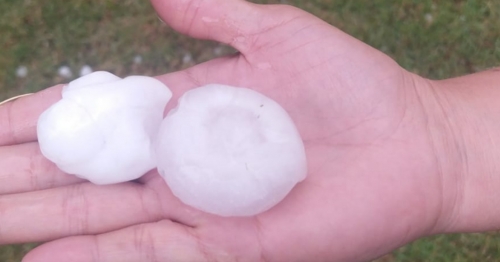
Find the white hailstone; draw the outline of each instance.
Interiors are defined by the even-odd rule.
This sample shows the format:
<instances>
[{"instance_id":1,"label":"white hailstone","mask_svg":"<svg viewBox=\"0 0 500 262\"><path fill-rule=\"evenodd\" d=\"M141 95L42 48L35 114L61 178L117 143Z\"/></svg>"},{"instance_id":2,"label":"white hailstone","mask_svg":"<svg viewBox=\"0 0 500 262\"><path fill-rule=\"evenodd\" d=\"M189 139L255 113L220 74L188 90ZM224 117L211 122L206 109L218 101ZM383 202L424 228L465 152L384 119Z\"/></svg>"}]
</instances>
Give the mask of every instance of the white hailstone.
<instances>
[{"instance_id":1,"label":"white hailstone","mask_svg":"<svg viewBox=\"0 0 500 262\"><path fill-rule=\"evenodd\" d=\"M427 23L429 23L429 24L433 22L433 15L429 13L426 13L424 17Z\"/></svg>"},{"instance_id":2,"label":"white hailstone","mask_svg":"<svg viewBox=\"0 0 500 262\"><path fill-rule=\"evenodd\" d=\"M173 109L162 122L159 133L159 139L157 144L158 170L176 196L185 203L203 211L223 216L251 216L267 210L282 200L296 184L306 177L307 167L304 146L296 127L287 113L279 104L267 97L250 89L218 85L209 85L188 91L180 98L177 108Z\"/></svg>"},{"instance_id":3,"label":"white hailstone","mask_svg":"<svg viewBox=\"0 0 500 262\"><path fill-rule=\"evenodd\" d=\"M214 55L218 56L222 55L223 51L223 47L222 46L218 46L216 47L215 47L213 51Z\"/></svg>"},{"instance_id":4,"label":"white hailstone","mask_svg":"<svg viewBox=\"0 0 500 262\"><path fill-rule=\"evenodd\" d=\"M159 126L163 118L164 109L172 94L164 84L153 78L141 76L133 76L122 79L112 74L105 72L94 72L69 83L62 91L62 100L53 105L40 116L37 127L38 139L43 155L53 162L62 170L66 172L88 180L96 184L107 184L118 183L138 178L156 166L153 146Z\"/></svg>"},{"instance_id":5,"label":"white hailstone","mask_svg":"<svg viewBox=\"0 0 500 262\"><path fill-rule=\"evenodd\" d=\"M80 71L80 76L84 76L92 73L93 72L92 68L88 65L84 65L84 67L83 65Z\"/></svg>"},{"instance_id":6,"label":"white hailstone","mask_svg":"<svg viewBox=\"0 0 500 262\"><path fill-rule=\"evenodd\" d=\"M68 66L61 66L58 70L58 75L66 79L72 78L73 74L71 70Z\"/></svg>"},{"instance_id":7,"label":"white hailstone","mask_svg":"<svg viewBox=\"0 0 500 262\"><path fill-rule=\"evenodd\" d=\"M143 60L142 56L138 55L136 55L133 59L133 63L136 64L141 64Z\"/></svg>"},{"instance_id":8,"label":"white hailstone","mask_svg":"<svg viewBox=\"0 0 500 262\"><path fill-rule=\"evenodd\" d=\"M16 70L16 76L19 78L23 78L27 77L28 73L28 68L25 66L19 66Z\"/></svg>"},{"instance_id":9,"label":"white hailstone","mask_svg":"<svg viewBox=\"0 0 500 262\"><path fill-rule=\"evenodd\" d=\"M189 53L185 53L187 54L184 54L182 61L185 64L191 63L193 58L192 59L192 55Z\"/></svg>"}]
</instances>

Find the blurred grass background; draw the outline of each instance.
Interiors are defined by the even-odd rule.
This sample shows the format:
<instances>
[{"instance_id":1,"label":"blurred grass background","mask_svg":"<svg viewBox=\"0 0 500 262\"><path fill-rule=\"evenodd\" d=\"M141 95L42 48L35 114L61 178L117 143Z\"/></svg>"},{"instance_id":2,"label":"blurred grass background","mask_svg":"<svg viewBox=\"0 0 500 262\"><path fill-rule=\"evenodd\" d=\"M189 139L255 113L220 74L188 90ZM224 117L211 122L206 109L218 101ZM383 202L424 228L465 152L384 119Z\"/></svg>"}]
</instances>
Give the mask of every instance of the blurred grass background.
<instances>
[{"instance_id":1,"label":"blurred grass background","mask_svg":"<svg viewBox=\"0 0 500 262\"><path fill-rule=\"evenodd\" d=\"M18 94L36 91L55 84L66 82L79 76L80 67L88 64L95 70L106 70L122 76L133 74L156 75L178 70L234 51L230 48L213 42L197 41L176 34L159 20L147 0L0 0L0 100ZM470 73L500 65L500 1L460 0L447 1L443 0L359 0L355 1L343 0L261 0L255 2L292 4L308 11L388 54L406 69L433 79L441 79ZM500 261L500 236L496 233L482 234L459 234L433 237L417 241L382 258L376 262L451 261ZM20 261L22 256L35 245L0 246L0 262ZM69 66L74 76L66 79L56 74L60 66ZM16 71L21 67L26 67L28 74L22 78L16 76Z\"/></svg>"}]
</instances>

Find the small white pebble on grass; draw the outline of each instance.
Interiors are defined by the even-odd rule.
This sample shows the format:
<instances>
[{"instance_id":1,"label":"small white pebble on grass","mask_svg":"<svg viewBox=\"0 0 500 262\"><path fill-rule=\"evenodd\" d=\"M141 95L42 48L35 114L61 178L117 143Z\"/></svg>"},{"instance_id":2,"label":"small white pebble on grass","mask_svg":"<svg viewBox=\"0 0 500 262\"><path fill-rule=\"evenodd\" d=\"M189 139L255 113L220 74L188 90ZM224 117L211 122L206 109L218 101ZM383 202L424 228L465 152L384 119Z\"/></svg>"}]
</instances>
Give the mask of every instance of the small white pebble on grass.
<instances>
[{"instance_id":1,"label":"small white pebble on grass","mask_svg":"<svg viewBox=\"0 0 500 262\"><path fill-rule=\"evenodd\" d=\"M64 78L68 79L72 77L73 75L73 74L71 70L68 66L61 66L58 70L58 75Z\"/></svg>"},{"instance_id":2,"label":"small white pebble on grass","mask_svg":"<svg viewBox=\"0 0 500 262\"><path fill-rule=\"evenodd\" d=\"M16 76L19 78L23 78L27 77L28 73L28 68L25 66L19 66L16 70Z\"/></svg>"},{"instance_id":3,"label":"small white pebble on grass","mask_svg":"<svg viewBox=\"0 0 500 262\"><path fill-rule=\"evenodd\" d=\"M93 72L92 68L88 65L84 65L81 69L80 72L80 76L84 76L89 74Z\"/></svg>"},{"instance_id":4,"label":"small white pebble on grass","mask_svg":"<svg viewBox=\"0 0 500 262\"><path fill-rule=\"evenodd\" d=\"M141 55L136 55L133 59L133 63L136 64L141 64L143 60L143 59Z\"/></svg>"}]
</instances>

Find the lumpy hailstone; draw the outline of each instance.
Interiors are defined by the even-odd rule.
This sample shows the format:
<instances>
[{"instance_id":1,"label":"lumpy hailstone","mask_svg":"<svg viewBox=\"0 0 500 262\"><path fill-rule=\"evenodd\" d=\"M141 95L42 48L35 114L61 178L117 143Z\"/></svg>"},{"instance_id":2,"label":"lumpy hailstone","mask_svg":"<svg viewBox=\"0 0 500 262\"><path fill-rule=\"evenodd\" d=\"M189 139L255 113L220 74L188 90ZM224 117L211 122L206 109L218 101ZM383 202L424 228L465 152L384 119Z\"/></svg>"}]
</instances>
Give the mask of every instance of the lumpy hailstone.
<instances>
[{"instance_id":1,"label":"lumpy hailstone","mask_svg":"<svg viewBox=\"0 0 500 262\"><path fill-rule=\"evenodd\" d=\"M303 143L290 117L276 102L252 90L219 85L209 85L186 92L180 99L177 107L171 111L161 124L157 146L158 169L175 195L183 202L204 211L224 216L248 216L257 214L270 208L282 200L298 182L305 178L307 170L305 152Z\"/></svg>"},{"instance_id":2,"label":"lumpy hailstone","mask_svg":"<svg viewBox=\"0 0 500 262\"><path fill-rule=\"evenodd\" d=\"M47 110L40 116L37 128L39 144L43 155L56 164L62 170L66 172L88 180L96 184L111 184L136 179L156 166L153 146L159 126L163 118L164 108L172 96L170 90L161 82L153 78L141 76L133 76L122 79L112 74L105 72L94 72L70 83L63 89L62 99Z\"/></svg>"}]
</instances>

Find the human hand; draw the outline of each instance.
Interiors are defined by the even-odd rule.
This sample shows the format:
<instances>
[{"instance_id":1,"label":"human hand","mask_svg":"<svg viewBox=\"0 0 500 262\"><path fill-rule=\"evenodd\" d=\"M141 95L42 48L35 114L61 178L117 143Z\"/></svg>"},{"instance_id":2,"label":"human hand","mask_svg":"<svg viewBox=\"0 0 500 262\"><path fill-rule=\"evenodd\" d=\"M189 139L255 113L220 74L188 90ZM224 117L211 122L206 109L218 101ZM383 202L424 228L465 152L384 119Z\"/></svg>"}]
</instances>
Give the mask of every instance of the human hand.
<instances>
[{"instance_id":1,"label":"human hand","mask_svg":"<svg viewBox=\"0 0 500 262\"><path fill-rule=\"evenodd\" d=\"M235 56L216 59L189 69L158 77L174 91L174 101L188 89L210 83L218 83L252 88L274 99L287 110L297 125L305 143L309 166L308 178L298 185L284 201L265 213L250 218L223 218L203 213L184 205L173 196L162 179L154 170L138 181L110 186L96 186L64 174L40 155L36 141L35 130L36 120L42 111L60 98L60 85L2 107L0 111L0 171L0 243L55 240L39 247L26 256L25 261L179 261L228 260L259 261L366 261L424 235L439 232L443 215L443 192L439 161L435 156L432 134L426 127L428 116L421 98L430 92L430 82L405 71L387 56L349 36L309 14L288 6L262 6L235 0L198 1L152 0L159 15L176 30L194 37L214 40L232 45L241 52Z\"/></svg>"}]
</instances>

